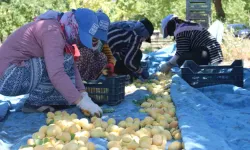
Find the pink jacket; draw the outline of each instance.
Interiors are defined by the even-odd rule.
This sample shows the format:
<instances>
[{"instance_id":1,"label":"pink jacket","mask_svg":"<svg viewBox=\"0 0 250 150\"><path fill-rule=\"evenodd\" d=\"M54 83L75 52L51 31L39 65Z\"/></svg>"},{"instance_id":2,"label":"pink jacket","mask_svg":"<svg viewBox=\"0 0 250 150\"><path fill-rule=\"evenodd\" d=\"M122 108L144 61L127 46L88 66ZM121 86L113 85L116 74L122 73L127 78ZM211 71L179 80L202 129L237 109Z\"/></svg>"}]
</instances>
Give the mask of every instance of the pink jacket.
<instances>
[{"instance_id":1,"label":"pink jacket","mask_svg":"<svg viewBox=\"0 0 250 150\"><path fill-rule=\"evenodd\" d=\"M10 35L0 48L0 78L9 65L13 64L22 65L22 61L28 60L34 57L44 57L47 70L50 79L56 90L59 91L70 104L80 98L80 92L78 91L85 89L78 70L75 65L76 87L72 82L69 77L64 70L64 49L66 41L64 40L60 24L55 20L42 20L38 21L32 22L23 26Z\"/></svg>"}]
</instances>

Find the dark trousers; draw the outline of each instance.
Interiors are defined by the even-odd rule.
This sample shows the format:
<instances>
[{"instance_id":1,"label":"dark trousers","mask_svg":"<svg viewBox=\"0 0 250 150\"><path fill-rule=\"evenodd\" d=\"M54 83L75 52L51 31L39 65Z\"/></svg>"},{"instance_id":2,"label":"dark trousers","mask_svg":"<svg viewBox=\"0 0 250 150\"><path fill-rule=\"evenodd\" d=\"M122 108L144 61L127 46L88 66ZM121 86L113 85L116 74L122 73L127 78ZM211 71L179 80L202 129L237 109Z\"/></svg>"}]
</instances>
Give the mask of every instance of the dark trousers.
<instances>
[{"instance_id":1,"label":"dark trousers","mask_svg":"<svg viewBox=\"0 0 250 150\"><path fill-rule=\"evenodd\" d=\"M131 75L129 76L135 78L134 73L135 72L133 72L127 68L124 64L124 59L120 59L122 60L117 60L116 63L114 70L115 73L119 75ZM134 65L138 68L141 66L142 52L140 49L138 52L137 50L137 52L133 60L132 60Z\"/></svg>"},{"instance_id":2,"label":"dark trousers","mask_svg":"<svg viewBox=\"0 0 250 150\"><path fill-rule=\"evenodd\" d=\"M177 61L177 63L179 66L179 67L183 65L183 63L187 60L193 60L196 64L201 65L208 65L210 61L210 57L209 53L207 49L195 49L189 52L183 53L182 54ZM202 55L205 54L207 55Z\"/></svg>"}]
</instances>

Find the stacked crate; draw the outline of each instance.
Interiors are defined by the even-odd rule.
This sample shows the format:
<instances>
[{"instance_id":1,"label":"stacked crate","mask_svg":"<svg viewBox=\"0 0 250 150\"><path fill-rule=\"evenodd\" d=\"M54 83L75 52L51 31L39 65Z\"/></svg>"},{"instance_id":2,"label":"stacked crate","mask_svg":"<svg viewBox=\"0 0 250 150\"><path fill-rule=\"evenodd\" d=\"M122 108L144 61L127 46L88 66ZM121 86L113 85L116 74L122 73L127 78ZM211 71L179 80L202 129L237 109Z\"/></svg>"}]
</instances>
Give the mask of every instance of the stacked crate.
<instances>
[{"instance_id":1,"label":"stacked crate","mask_svg":"<svg viewBox=\"0 0 250 150\"><path fill-rule=\"evenodd\" d=\"M211 23L211 0L186 0L186 19L191 21L199 23L206 28L208 28Z\"/></svg>"}]
</instances>

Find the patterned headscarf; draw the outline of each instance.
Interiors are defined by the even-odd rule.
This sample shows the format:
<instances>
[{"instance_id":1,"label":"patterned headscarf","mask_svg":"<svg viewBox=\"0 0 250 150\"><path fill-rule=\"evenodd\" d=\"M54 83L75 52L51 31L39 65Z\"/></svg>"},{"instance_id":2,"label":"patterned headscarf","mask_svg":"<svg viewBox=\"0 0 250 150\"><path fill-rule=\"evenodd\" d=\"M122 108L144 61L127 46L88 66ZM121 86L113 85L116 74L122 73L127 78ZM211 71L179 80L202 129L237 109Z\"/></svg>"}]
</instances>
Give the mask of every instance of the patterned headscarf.
<instances>
[{"instance_id":1,"label":"patterned headscarf","mask_svg":"<svg viewBox=\"0 0 250 150\"><path fill-rule=\"evenodd\" d=\"M78 25L75 18L74 14L72 11L64 13L57 12L57 11L50 10L40 15L36 17L35 17L34 21L54 19L59 21L61 25L62 29L62 30L64 33L65 40L67 41L64 48L66 53L70 53L74 56L74 60L77 61L79 60L80 54L79 50L77 46L81 44L78 32Z\"/></svg>"},{"instance_id":2,"label":"patterned headscarf","mask_svg":"<svg viewBox=\"0 0 250 150\"><path fill-rule=\"evenodd\" d=\"M65 12L59 21L64 28L66 38L67 42L69 42L71 44L78 44L76 45L80 44L80 40L78 32L78 25L73 12L66 12L66 14Z\"/></svg>"},{"instance_id":3,"label":"patterned headscarf","mask_svg":"<svg viewBox=\"0 0 250 150\"><path fill-rule=\"evenodd\" d=\"M80 40L78 34L78 25L73 12L71 11L65 13L61 16L62 13L56 11L50 10L46 12L45 13L38 16L34 19L35 21L42 20L55 19L59 21L65 33L64 32L66 40L69 44L79 44Z\"/></svg>"}]
</instances>

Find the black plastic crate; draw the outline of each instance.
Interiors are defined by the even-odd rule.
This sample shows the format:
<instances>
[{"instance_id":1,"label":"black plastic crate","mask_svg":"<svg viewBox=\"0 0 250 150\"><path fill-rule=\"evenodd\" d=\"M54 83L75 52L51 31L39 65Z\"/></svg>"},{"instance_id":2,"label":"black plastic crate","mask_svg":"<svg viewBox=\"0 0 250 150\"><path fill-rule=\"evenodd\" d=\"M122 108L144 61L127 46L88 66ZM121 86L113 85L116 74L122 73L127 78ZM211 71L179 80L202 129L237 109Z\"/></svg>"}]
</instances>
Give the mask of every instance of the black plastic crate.
<instances>
[{"instance_id":1,"label":"black plastic crate","mask_svg":"<svg viewBox=\"0 0 250 150\"><path fill-rule=\"evenodd\" d=\"M88 94L95 103L102 105L102 104L106 104L112 106L116 105L120 103L124 100L125 94L125 88L126 76L124 75L121 76L109 77L104 80L97 80L85 81L88 82L84 84L88 93Z\"/></svg>"},{"instance_id":2,"label":"black plastic crate","mask_svg":"<svg viewBox=\"0 0 250 150\"><path fill-rule=\"evenodd\" d=\"M181 67L181 75L184 80L193 87L196 88L221 84L230 84L235 85L239 87L243 87L243 61L241 60L236 60L229 66L212 66L204 65L198 66L195 62L191 60L188 60L184 62L184 63Z\"/></svg>"}]
</instances>

